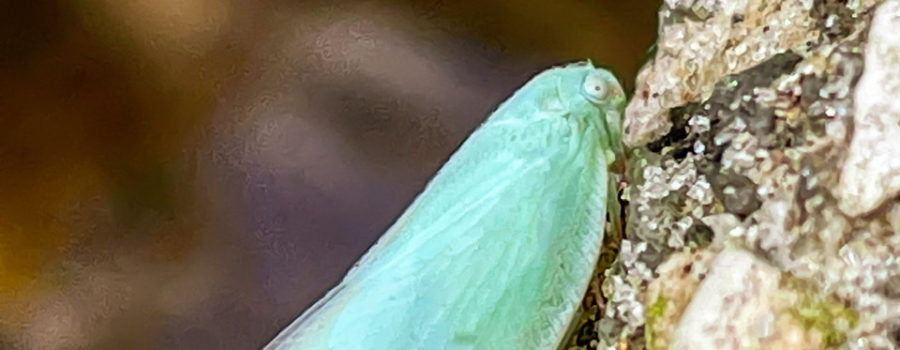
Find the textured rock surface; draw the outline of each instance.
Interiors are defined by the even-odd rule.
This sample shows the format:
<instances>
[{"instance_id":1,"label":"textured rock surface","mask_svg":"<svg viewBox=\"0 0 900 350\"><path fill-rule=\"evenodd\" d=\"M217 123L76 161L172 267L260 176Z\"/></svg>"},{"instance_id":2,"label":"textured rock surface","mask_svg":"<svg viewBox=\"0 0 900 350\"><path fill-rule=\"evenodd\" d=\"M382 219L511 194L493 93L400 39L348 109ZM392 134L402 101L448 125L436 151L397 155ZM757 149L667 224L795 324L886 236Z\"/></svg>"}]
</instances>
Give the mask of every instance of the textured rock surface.
<instances>
[{"instance_id":1,"label":"textured rock surface","mask_svg":"<svg viewBox=\"0 0 900 350\"><path fill-rule=\"evenodd\" d=\"M715 258L710 267L710 272L704 279L698 290L694 293L673 334L673 349L741 349L753 346L759 346L759 339L771 337L776 331L785 331L775 327L770 296L778 287L780 275L777 269L757 259L753 255L743 251L724 251Z\"/></svg>"},{"instance_id":2,"label":"textured rock surface","mask_svg":"<svg viewBox=\"0 0 900 350\"><path fill-rule=\"evenodd\" d=\"M900 157L897 153L900 149L900 65L900 30L900 4L888 1L878 12L873 20L865 51L865 70L856 88L854 100L854 134L847 159L842 170L841 179L836 193L841 200L841 207L848 215L858 215L871 211L887 199L895 196L900 188Z\"/></svg>"},{"instance_id":3,"label":"textured rock surface","mask_svg":"<svg viewBox=\"0 0 900 350\"><path fill-rule=\"evenodd\" d=\"M775 53L794 48L802 48L815 39L815 19L807 15L813 5L811 1L721 0L666 0L660 14L661 26L655 60L639 73L635 94L626 113L626 142L630 144L640 144L665 132L672 126L664 116L668 109L709 96L715 83L725 75L743 70L761 62Z\"/></svg>"},{"instance_id":4,"label":"textured rock surface","mask_svg":"<svg viewBox=\"0 0 900 350\"><path fill-rule=\"evenodd\" d=\"M628 203L625 235L617 261L604 273L599 315L593 323L594 341L579 347L606 349L756 349L900 349L900 213L898 163L900 147L900 106L897 99L900 79L900 1L697 1L666 1L661 11L660 39L656 56L639 74L636 95L626 111L627 141L632 147L623 201Z\"/></svg>"}]
</instances>

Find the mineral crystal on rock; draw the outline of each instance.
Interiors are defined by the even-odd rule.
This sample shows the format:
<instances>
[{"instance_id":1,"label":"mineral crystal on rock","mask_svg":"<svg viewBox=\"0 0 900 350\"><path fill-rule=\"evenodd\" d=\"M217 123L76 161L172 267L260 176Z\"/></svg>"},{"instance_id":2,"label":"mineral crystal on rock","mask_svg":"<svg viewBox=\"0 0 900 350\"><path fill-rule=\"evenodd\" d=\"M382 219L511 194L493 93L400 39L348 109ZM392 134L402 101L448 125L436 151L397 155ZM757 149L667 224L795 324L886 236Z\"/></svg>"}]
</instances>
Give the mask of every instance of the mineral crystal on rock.
<instances>
[{"instance_id":1,"label":"mineral crystal on rock","mask_svg":"<svg viewBox=\"0 0 900 350\"><path fill-rule=\"evenodd\" d=\"M721 1L709 0L667 0L660 12L660 35L655 58L639 73L635 95L626 111L627 141L632 147L623 198L627 199L625 240L618 261L604 274L602 307L594 324L596 340L589 348L616 349L899 349L900 339L900 155L900 75L900 0Z\"/></svg>"}]
</instances>

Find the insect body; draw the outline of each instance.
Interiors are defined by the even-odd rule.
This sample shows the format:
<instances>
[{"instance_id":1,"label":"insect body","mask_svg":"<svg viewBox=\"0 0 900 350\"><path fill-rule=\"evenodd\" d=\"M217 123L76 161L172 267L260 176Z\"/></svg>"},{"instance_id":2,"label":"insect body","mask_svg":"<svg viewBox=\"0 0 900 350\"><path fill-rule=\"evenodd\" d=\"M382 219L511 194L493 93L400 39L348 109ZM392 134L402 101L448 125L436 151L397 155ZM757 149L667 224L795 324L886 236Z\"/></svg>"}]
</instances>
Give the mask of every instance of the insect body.
<instances>
[{"instance_id":1,"label":"insect body","mask_svg":"<svg viewBox=\"0 0 900 350\"><path fill-rule=\"evenodd\" d=\"M609 187L607 168L621 152L621 118L625 97L613 74L584 62L549 69L537 75L505 102L465 141L400 218L347 274L343 281L278 335L265 349L552 349L559 344L589 283L602 244Z\"/></svg>"}]
</instances>

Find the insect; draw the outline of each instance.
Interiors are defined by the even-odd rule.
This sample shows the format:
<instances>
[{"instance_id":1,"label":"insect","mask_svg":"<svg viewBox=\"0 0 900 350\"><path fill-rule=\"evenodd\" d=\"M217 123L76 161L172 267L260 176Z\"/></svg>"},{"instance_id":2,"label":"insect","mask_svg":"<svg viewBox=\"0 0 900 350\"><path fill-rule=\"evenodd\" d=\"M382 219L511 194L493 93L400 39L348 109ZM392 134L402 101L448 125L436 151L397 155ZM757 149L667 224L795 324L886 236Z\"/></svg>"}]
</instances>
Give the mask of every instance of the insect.
<instances>
[{"instance_id":1,"label":"insect","mask_svg":"<svg viewBox=\"0 0 900 350\"><path fill-rule=\"evenodd\" d=\"M555 67L538 74L500 105L448 160L413 203L335 287L270 342L265 349L552 349L559 345L585 293L601 249L610 189L608 168L622 153L621 118L626 96L613 74L586 61Z\"/></svg>"}]
</instances>

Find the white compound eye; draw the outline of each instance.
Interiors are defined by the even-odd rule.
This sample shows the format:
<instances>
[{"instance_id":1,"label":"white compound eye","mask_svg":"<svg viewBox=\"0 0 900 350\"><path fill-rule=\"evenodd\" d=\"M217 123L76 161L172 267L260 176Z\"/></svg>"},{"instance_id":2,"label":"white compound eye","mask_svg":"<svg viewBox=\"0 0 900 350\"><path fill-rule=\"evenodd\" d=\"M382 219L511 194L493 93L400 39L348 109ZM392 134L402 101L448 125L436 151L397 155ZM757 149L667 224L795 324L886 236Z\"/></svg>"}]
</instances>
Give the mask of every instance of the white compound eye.
<instances>
[{"instance_id":1,"label":"white compound eye","mask_svg":"<svg viewBox=\"0 0 900 350\"><path fill-rule=\"evenodd\" d=\"M603 77L597 74L588 74L583 83L582 92L589 100L595 103L599 103L608 95L608 87L607 83Z\"/></svg>"}]
</instances>

